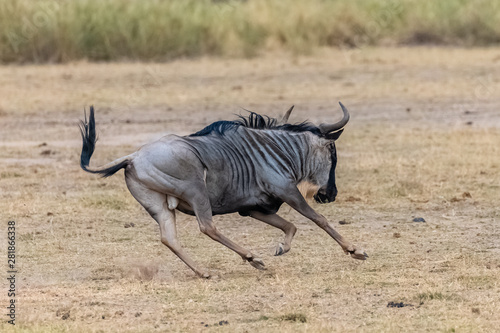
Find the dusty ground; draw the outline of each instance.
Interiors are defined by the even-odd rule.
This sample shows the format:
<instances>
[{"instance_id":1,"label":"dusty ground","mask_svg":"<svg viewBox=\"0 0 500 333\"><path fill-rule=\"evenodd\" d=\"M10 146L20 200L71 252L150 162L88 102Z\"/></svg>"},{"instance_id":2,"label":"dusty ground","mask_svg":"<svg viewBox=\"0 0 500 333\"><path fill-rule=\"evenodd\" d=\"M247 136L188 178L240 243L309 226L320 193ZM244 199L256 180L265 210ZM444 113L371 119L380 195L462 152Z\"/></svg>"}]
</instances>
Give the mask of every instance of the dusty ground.
<instances>
[{"instance_id":1,"label":"dusty ground","mask_svg":"<svg viewBox=\"0 0 500 333\"><path fill-rule=\"evenodd\" d=\"M251 60L199 59L160 64L79 64L0 67L0 177L1 257L6 260L6 221L17 221L17 323L14 330L2 314L1 331L40 332L263 331L331 332L368 331L490 332L499 328L500 226L498 202L500 189L500 49L401 48L325 51L312 57L293 58L282 53ZM284 206L280 213L299 227L291 252L281 257L273 257L275 245L283 238L280 232L259 222L233 215L216 217L216 224L227 236L261 256L269 269L263 273L254 269L229 250L201 235L193 218L179 214L178 225L181 241L194 258L216 277L201 281L160 242L157 225L127 192L121 173L105 180L79 170L80 135L76 126L85 106L95 104L100 138L92 164L99 165L136 150L140 145L169 133L188 134L219 119L232 119L245 108L273 116L281 115L292 103L296 105L291 121L331 121L340 118L339 99L352 111L351 122L339 141L338 200L333 205L312 205L327 217L341 234L366 249L371 258L363 263L344 255L337 244L311 222ZM0 305L5 310L7 285L1 283ZM425 223L411 222L414 217L424 217Z\"/></svg>"}]
</instances>

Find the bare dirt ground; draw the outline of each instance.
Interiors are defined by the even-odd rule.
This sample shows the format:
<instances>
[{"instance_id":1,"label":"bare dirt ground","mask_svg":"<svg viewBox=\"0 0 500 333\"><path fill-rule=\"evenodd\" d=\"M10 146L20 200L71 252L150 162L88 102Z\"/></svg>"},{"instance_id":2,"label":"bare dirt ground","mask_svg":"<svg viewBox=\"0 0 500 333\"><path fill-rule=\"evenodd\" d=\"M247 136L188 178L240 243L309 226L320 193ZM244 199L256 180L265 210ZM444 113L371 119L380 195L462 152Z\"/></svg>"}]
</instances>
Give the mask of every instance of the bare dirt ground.
<instances>
[{"instance_id":1,"label":"bare dirt ground","mask_svg":"<svg viewBox=\"0 0 500 333\"><path fill-rule=\"evenodd\" d=\"M500 49L399 48L326 51L311 57L294 57L284 54L271 54L251 60L206 59L182 60L169 63L74 63L62 65L0 67L0 177L1 257L7 263L7 220L17 221L17 315L15 328L6 323L7 283L1 283L2 332L150 332L154 331L289 332L409 331L422 332L491 332L499 329L500 287L500 208ZM196 260L215 276L209 280L199 279L159 241L158 226L128 193L121 173L105 180L79 170L80 136L77 125L85 107L95 104L99 138L92 164L97 166L134 151L143 144L169 133L189 134L217 120L231 119L244 108L272 116L279 116L293 103L296 107L290 121L332 122L340 117L339 99L352 111L351 121L338 142L337 201L329 205L312 204L343 235L365 249L371 257L363 263L344 255L339 246L315 225L284 205L279 213L299 227L290 253L274 258L274 248L282 238L281 232L257 221L235 215L215 217L218 228L230 238L261 256L269 270L257 271L232 252L199 233L195 219L178 213L178 227L182 244ZM421 216L427 222L411 222Z\"/></svg>"}]
</instances>

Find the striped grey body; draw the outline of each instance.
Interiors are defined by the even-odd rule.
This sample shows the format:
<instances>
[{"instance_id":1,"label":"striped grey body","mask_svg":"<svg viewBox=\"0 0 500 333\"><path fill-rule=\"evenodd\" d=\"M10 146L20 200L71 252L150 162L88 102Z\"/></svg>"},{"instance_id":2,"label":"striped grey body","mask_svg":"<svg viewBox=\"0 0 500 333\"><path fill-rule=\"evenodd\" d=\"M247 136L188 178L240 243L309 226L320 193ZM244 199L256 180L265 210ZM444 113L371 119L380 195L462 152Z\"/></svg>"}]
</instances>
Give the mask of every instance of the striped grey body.
<instances>
[{"instance_id":1,"label":"striped grey body","mask_svg":"<svg viewBox=\"0 0 500 333\"><path fill-rule=\"evenodd\" d=\"M225 132L225 135L211 134L204 136L183 138L197 151L206 170L206 183L213 214L221 214L237 212L243 215L249 215L249 211L256 210L267 213L276 213L284 200L280 196L280 190L304 181L315 183L326 177L331 165L329 150L327 146L329 142L309 132L303 132L295 133L282 130L266 130L252 129L240 126Z\"/></svg>"}]
</instances>

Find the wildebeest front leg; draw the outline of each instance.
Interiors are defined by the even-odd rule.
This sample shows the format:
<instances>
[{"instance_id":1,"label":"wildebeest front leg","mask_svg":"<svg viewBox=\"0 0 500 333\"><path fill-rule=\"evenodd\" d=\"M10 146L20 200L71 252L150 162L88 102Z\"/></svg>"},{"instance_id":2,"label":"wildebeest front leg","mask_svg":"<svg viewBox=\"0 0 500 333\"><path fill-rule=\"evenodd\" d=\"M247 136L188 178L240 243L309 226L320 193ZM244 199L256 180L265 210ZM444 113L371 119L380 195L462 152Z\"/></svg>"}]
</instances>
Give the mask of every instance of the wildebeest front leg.
<instances>
[{"instance_id":1,"label":"wildebeest front leg","mask_svg":"<svg viewBox=\"0 0 500 333\"><path fill-rule=\"evenodd\" d=\"M203 195L205 191L200 190L200 191L190 202L199 223L200 230L214 240L224 245L240 255L242 259L249 262L254 267L261 270L265 270L265 265L261 259L257 258L249 251L233 242L218 231L213 223L212 216L212 212L208 196Z\"/></svg>"},{"instance_id":2,"label":"wildebeest front leg","mask_svg":"<svg viewBox=\"0 0 500 333\"><path fill-rule=\"evenodd\" d=\"M327 219L309 206L297 188L293 189L286 191L287 195L283 198L285 202L300 213L314 222L331 236L342 248L346 254L350 254L354 259L364 260L369 256L362 249L358 249L352 244L343 238L329 223Z\"/></svg>"},{"instance_id":3,"label":"wildebeest front leg","mask_svg":"<svg viewBox=\"0 0 500 333\"><path fill-rule=\"evenodd\" d=\"M254 218L277 228L281 229L285 234L285 238L284 243L279 243L276 250L275 255L278 256L283 254L289 251L291 247L291 242L297 230L297 228L291 223L276 214L266 214L256 211L251 211L250 216Z\"/></svg>"}]
</instances>

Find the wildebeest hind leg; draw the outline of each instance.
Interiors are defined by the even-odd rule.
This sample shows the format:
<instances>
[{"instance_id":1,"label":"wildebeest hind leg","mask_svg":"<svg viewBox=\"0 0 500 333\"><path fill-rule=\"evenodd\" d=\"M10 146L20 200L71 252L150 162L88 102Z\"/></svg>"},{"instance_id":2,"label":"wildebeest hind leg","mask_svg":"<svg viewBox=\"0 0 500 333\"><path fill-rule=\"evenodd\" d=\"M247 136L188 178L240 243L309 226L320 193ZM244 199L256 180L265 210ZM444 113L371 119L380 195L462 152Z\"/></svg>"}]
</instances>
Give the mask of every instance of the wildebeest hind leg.
<instances>
[{"instance_id":1,"label":"wildebeest hind leg","mask_svg":"<svg viewBox=\"0 0 500 333\"><path fill-rule=\"evenodd\" d=\"M205 188L202 190L200 185L200 189L197 194L192 196L189 202L193 209L198 221L201 232L207 235L214 240L224 245L241 256L243 260L247 261L254 267L261 270L265 270L265 266L262 260L256 257L249 251L235 243L219 232L213 223L212 216L212 212L210 204Z\"/></svg>"},{"instance_id":2,"label":"wildebeest hind leg","mask_svg":"<svg viewBox=\"0 0 500 333\"><path fill-rule=\"evenodd\" d=\"M279 243L276 250L275 255L278 256L286 253L290 250L291 246L291 242L297 230L297 228L291 223L276 214L266 214L256 211L251 211L250 216L254 218L277 228L281 229L285 234L285 238L284 243Z\"/></svg>"},{"instance_id":3,"label":"wildebeest hind leg","mask_svg":"<svg viewBox=\"0 0 500 333\"><path fill-rule=\"evenodd\" d=\"M195 263L181 246L178 240L175 221L175 210L171 210L168 208L167 195L149 189L140 183L127 177L127 185L131 193L134 197L148 212L157 222L160 227L161 242L169 248L173 252L200 277L209 278L209 274L199 269Z\"/></svg>"}]
</instances>

